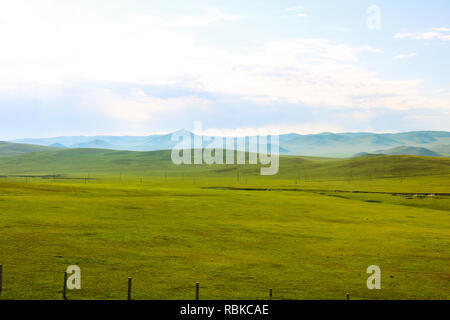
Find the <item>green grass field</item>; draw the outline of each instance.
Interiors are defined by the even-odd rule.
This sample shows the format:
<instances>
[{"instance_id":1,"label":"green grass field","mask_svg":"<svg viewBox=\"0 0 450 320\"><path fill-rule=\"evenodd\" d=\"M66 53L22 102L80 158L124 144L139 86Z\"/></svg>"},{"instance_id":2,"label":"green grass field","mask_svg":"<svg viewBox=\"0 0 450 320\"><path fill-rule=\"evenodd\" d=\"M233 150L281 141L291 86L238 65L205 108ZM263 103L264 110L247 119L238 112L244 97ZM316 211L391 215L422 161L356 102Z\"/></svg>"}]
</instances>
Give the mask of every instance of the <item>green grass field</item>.
<instances>
[{"instance_id":1,"label":"green grass field","mask_svg":"<svg viewBox=\"0 0 450 320\"><path fill-rule=\"evenodd\" d=\"M133 299L194 299L195 283L200 282L200 299L268 299L269 288L273 288L273 299L345 299L346 292L354 299L450 299L450 158L388 156L341 159L282 157L279 174L272 177L259 176L259 166L174 166L170 160L170 152L129 152L92 149L69 150L39 152L0 158L0 262L3 266L3 289L0 299L61 299L64 270L71 264L79 265L82 272L82 289L68 292L69 299L127 299L127 277L133 277ZM381 290L368 290L366 269L370 264L381 267Z\"/></svg>"}]
</instances>

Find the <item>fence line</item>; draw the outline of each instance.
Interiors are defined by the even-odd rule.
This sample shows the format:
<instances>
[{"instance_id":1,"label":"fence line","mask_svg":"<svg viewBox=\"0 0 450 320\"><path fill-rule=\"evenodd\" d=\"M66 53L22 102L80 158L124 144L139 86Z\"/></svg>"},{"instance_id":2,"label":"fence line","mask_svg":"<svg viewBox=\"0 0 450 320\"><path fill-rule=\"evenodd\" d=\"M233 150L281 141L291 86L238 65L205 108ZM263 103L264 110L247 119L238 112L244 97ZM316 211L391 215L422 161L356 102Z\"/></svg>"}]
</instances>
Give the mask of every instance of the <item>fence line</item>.
<instances>
[{"instance_id":1,"label":"fence line","mask_svg":"<svg viewBox=\"0 0 450 320\"><path fill-rule=\"evenodd\" d=\"M64 280L62 292L62 296L63 300L69 300L67 296L67 289L68 275L67 271L65 272L64 273ZM132 277L128 277L127 299L128 300L132 300ZM196 282L195 287L195 300L198 301L200 300L200 286L199 282ZM3 271L3 267L0 263L0 296L2 292ZM269 290L268 300L272 300L273 298L273 290L271 287ZM350 294L346 292L346 300L350 300Z\"/></svg>"}]
</instances>

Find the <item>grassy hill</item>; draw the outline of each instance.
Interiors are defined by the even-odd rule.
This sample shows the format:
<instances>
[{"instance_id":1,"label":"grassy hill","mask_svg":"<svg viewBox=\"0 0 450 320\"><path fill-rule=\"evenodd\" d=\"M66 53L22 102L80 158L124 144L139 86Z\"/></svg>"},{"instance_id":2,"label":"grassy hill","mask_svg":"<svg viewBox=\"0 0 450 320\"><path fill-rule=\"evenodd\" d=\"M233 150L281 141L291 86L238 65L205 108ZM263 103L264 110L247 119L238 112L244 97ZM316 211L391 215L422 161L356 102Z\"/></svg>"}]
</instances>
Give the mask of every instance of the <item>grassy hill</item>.
<instances>
[{"instance_id":1,"label":"grassy hill","mask_svg":"<svg viewBox=\"0 0 450 320\"><path fill-rule=\"evenodd\" d=\"M17 155L33 152L36 152L52 150L57 150L57 148L48 146L34 145L30 144L12 143L8 142L0 141L0 157L8 156Z\"/></svg>"},{"instance_id":2,"label":"grassy hill","mask_svg":"<svg viewBox=\"0 0 450 320\"><path fill-rule=\"evenodd\" d=\"M138 152L97 149L63 149L30 153L0 158L0 259L4 272L1 299L61 299L62 276L68 265L79 265L82 271L82 289L68 292L69 299L125 299L127 278L133 277L132 299L193 299L196 282L200 282L200 299L267 299L269 288L273 288L273 299L345 299L346 292L354 299L449 299L450 216L450 159L442 157L402 156L382 156L345 159L281 156L279 175L260 177L258 165L173 165L169 151ZM373 264L381 266L382 290L368 290L366 268Z\"/></svg>"},{"instance_id":3,"label":"grassy hill","mask_svg":"<svg viewBox=\"0 0 450 320\"><path fill-rule=\"evenodd\" d=\"M189 176L210 177L260 176L260 165L174 165L171 160L171 151L167 150L163 151L138 152L132 151L117 151L101 149L61 149L0 158L0 174L17 175L79 175L84 176L88 174L109 175L129 174L143 176L177 176L184 175ZM405 156L390 156L362 157L345 159L286 156L281 156L279 174L266 179L295 179L299 180L318 179L359 179L410 176L437 175L450 172L450 158L437 157Z\"/></svg>"}]
</instances>

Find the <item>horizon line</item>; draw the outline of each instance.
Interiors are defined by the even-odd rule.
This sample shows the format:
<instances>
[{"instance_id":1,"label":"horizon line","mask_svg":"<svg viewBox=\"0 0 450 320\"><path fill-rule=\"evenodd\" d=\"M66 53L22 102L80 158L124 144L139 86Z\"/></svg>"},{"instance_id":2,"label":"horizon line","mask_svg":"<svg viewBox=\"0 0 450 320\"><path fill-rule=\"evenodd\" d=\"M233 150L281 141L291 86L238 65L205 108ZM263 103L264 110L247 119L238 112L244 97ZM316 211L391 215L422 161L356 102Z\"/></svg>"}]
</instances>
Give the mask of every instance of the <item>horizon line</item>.
<instances>
[{"instance_id":1,"label":"horizon line","mask_svg":"<svg viewBox=\"0 0 450 320\"><path fill-rule=\"evenodd\" d=\"M10 142L14 142L20 140L28 140L51 139L60 138L79 137L83 137L87 138L92 137L139 137L160 136L169 135L181 131L185 131L191 134L197 134L190 130L184 129L177 129L177 130L165 132L159 132L144 134L99 134L86 135L82 134L64 135L60 135L41 137L32 138L28 137L22 138L17 138L1 140L0 141ZM378 134L376 135L389 134L416 133L421 132L441 132L450 133L450 131L442 130L413 130L411 131L395 131L397 132L389 131L382 132L360 131L344 131L340 132L332 131L326 131L314 133L307 133L291 132L277 134L280 136L285 135L290 135L294 134L304 136L312 135L329 134ZM241 137L256 136L254 135L216 135L202 134L199 136L208 137ZM276 134L264 133L266 134L261 133L258 135L265 135L269 136ZM216 129L207 129L202 131L216 130L221 131ZM255 130L256 131L265 131L263 130Z\"/></svg>"}]
</instances>

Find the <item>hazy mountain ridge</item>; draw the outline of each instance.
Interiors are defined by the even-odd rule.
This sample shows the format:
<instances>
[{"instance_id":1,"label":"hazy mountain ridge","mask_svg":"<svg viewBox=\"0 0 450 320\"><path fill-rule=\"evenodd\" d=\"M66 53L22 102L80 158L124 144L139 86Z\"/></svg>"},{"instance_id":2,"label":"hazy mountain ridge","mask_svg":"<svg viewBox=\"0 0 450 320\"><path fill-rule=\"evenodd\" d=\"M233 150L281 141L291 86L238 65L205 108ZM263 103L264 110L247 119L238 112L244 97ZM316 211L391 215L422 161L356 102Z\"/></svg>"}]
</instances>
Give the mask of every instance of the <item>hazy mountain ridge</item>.
<instances>
[{"instance_id":1,"label":"hazy mountain ridge","mask_svg":"<svg viewBox=\"0 0 450 320\"><path fill-rule=\"evenodd\" d=\"M379 134L375 133L326 133L302 135L293 133L280 135L280 153L290 155L320 156L333 157L350 157L358 153L377 153L381 150L386 150L398 147L404 147L398 152L417 152L417 150L404 148L425 148L434 153L445 156L450 156L450 132L442 131L418 131L416 132L392 133ZM144 151L164 150L173 148L178 142L171 140L172 134L164 134L160 135L138 136L74 136L33 139L18 139L11 142L26 143L44 146L59 145L71 148L99 148L119 150ZM204 147L210 143L205 141ZM191 133L191 138L195 135Z\"/></svg>"},{"instance_id":2,"label":"hazy mountain ridge","mask_svg":"<svg viewBox=\"0 0 450 320\"><path fill-rule=\"evenodd\" d=\"M390 149L377 151L375 153L379 154L392 155L402 155L406 154L410 155L427 156L431 156L438 157L442 156L442 155L436 152L430 150L426 148L420 147L401 146L399 147L395 147Z\"/></svg>"}]
</instances>

